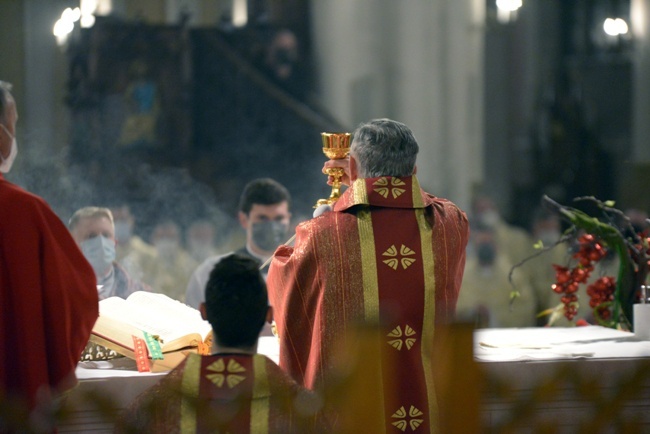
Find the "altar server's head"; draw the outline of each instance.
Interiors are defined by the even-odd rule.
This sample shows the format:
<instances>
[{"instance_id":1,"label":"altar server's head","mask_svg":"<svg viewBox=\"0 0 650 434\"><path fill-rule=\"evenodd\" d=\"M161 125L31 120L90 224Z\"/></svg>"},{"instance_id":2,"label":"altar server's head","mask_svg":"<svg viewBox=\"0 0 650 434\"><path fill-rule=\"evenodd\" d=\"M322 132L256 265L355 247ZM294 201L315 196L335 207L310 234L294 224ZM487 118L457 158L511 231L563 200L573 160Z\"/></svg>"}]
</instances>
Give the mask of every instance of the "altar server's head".
<instances>
[{"instance_id":1,"label":"altar server's head","mask_svg":"<svg viewBox=\"0 0 650 434\"><path fill-rule=\"evenodd\" d=\"M281 184L271 178L260 178L249 182L245 187L240 198L239 209L239 222L246 231L248 249L259 256L270 256L279 245L286 240L288 230L291 217L290 208L291 197L287 189Z\"/></svg>"},{"instance_id":2,"label":"altar server's head","mask_svg":"<svg viewBox=\"0 0 650 434\"><path fill-rule=\"evenodd\" d=\"M419 149L418 144L412 132L405 124L388 119L376 119L359 125L353 134L350 152L350 176L352 182L357 178L369 178L385 176L407 177L416 173L416 159Z\"/></svg>"},{"instance_id":3,"label":"altar server's head","mask_svg":"<svg viewBox=\"0 0 650 434\"><path fill-rule=\"evenodd\" d=\"M115 259L115 232L113 218L111 211L107 208L95 207L85 207L76 211L70 219L68 226L73 237L92 266L98 279L102 278L110 273Z\"/></svg>"},{"instance_id":4,"label":"altar server's head","mask_svg":"<svg viewBox=\"0 0 650 434\"><path fill-rule=\"evenodd\" d=\"M200 305L202 316L213 326L213 341L217 349L232 348L255 351L259 334L265 322L271 319L271 308L268 303L266 284L259 270L259 265L254 259L240 255L232 254L222 259L216 264L211 272L205 291L205 302Z\"/></svg>"}]
</instances>

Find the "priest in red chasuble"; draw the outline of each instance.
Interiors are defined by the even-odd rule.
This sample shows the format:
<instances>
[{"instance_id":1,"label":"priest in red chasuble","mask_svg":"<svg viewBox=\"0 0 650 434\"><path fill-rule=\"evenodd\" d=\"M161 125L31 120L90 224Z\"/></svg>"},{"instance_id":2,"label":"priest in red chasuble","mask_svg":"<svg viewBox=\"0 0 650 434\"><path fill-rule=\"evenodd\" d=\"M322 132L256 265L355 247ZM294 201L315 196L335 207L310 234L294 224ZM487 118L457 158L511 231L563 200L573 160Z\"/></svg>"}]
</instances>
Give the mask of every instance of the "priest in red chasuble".
<instances>
[{"instance_id":1,"label":"priest in red chasuble","mask_svg":"<svg viewBox=\"0 0 650 434\"><path fill-rule=\"evenodd\" d=\"M76 384L75 368L98 314L98 297L94 272L62 222L43 199L22 189L6 180L4 176L11 168L18 151L16 136L17 109L8 84L0 80L0 431L48 431L53 422L48 414L52 409L53 399Z\"/></svg>"},{"instance_id":2,"label":"priest in red chasuble","mask_svg":"<svg viewBox=\"0 0 650 434\"><path fill-rule=\"evenodd\" d=\"M450 201L432 196L421 189L415 176L418 145L410 129L404 124L386 119L378 119L359 126L353 134L349 160L330 160L325 166L345 167L350 186L334 205L332 210L298 226L295 247L282 246L277 249L270 267L267 283L280 341L280 365L300 383L311 389L327 388L327 374L333 367L332 355L350 327L360 322L381 325L383 338L375 343L381 356L377 376L383 395L366 397L380 404L386 432L401 432L407 428L419 432L434 432L437 418L436 389L433 379L432 357L435 350L436 325L452 320L462 279L469 228L465 213Z\"/></svg>"},{"instance_id":3,"label":"priest in red chasuble","mask_svg":"<svg viewBox=\"0 0 650 434\"><path fill-rule=\"evenodd\" d=\"M156 385L137 398L129 407L117 431L130 432L173 433L222 433L239 434L258 433L295 434L328 432L324 420L319 415L320 401L314 393L301 387L272 361L256 352L258 336L264 324L271 316L264 280L258 268L260 264L252 258L234 254L222 259L211 271L205 293L205 302L200 305L201 314L213 327L212 355L190 354L183 362Z\"/></svg>"}]
</instances>

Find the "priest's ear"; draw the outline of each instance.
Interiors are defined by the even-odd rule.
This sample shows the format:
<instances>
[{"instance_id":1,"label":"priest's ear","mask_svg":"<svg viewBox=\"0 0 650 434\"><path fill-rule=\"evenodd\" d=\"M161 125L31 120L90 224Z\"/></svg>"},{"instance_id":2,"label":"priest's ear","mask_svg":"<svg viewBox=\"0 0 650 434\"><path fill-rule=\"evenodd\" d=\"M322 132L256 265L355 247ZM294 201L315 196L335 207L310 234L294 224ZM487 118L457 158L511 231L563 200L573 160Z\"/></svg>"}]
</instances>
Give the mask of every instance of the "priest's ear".
<instances>
[{"instance_id":1,"label":"priest's ear","mask_svg":"<svg viewBox=\"0 0 650 434\"><path fill-rule=\"evenodd\" d=\"M273 308L272 306L268 306L268 309L266 315L266 322L270 324L273 322Z\"/></svg>"},{"instance_id":2,"label":"priest's ear","mask_svg":"<svg viewBox=\"0 0 650 434\"><path fill-rule=\"evenodd\" d=\"M204 302L199 305L199 310L201 314L202 319L207 321L208 320L207 315L206 305Z\"/></svg>"},{"instance_id":3,"label":"priest's ear","mask_svg":"<svg viewBox=\"0 0 650 434\"><path fill-rule=\"evenodd\" d=\"M349 157L349 173L348 173L350 181L350 186L358 177L358 164L355 158L351 155Z\"/></svg>"}]
</instances>

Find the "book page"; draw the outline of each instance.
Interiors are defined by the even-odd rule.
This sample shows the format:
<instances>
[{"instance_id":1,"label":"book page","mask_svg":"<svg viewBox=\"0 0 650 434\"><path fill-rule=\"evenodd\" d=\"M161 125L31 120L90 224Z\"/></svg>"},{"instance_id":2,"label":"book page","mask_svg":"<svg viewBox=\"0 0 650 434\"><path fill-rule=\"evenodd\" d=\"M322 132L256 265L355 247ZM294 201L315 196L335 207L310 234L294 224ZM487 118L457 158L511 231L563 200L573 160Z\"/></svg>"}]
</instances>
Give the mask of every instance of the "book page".
<instances>
[{"instance_id":1,"label":"book page","mask_svg":"<svg viewBox=\"0 0 650 434\"><path fill-rule=\"evenodd\" d=\"M116 297L111 297L100 301L100 315L124 322L148 333L159 336L163 345L191 334L199 334L202 340L211 330L210 324L202 319L199 311L188 306L163 294L159 294L140 291L130 295L127 300Z\"/></svg>"}]
</instances>

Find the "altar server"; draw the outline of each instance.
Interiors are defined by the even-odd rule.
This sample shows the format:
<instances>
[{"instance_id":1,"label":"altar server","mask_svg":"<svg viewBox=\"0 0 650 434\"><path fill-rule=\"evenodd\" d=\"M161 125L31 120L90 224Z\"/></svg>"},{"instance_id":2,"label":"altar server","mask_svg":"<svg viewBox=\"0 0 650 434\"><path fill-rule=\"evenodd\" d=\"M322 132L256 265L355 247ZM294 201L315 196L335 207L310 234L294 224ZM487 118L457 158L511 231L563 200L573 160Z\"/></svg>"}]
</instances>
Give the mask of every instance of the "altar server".
<instances>
[{"instance_id":1,"label":"altar server","mask_svg":"<svg viewBox=\"0 0 650 434\"><path fill-rule=\"evenodd\" d=\"M245 186L241 195L239 205L238 219L241 226L246 232L246 244L234 252L258 260L260 266L269 259L278 245L286 241L291 215L290 209L291 203L291 196L287 189L280 183L270 178L259 178L251 181ZM214 266L225 255L215 255L202 262L192 274L187 285L185 302L190 306L197 308L205 299L204 291L209 274ZM268 269L263 269L264 277Z\"/></svg>"},{"instance_id":2,"label":"altar server","mask_svg":"<svg viewBox=\"0 0 650 434\"><path fill-rule=\"evenodd\" d=\"M52 430L51 421L47 418L54 397L76 384L75 368L98 314L98 299L95 274L62 222L43 199L22 189L4 179L3 175L9 172L17 153L16 131L17 109L8 84L0 80L0 431L38 432Z\"/></svg>"},{"instance_id":3,"label":"altar server","mask_svg":"<svg viewBox=\"0 0 650 434\"><path fill-rule=\"evenodd\" d=\"M383 394L367 397L380 406L386 430L392 432L407 419L414 419L419 432L433 432L436 428L436 390L433 383L432 358L437 325L452 320L462 279L469 228L465 213L448 200L435 197L422 190L415 175L418 144L410 129L404 124L388 119L377 119L359 126L353 135L349 160L331 160L325 167L336 166L345 168L344 184L351 184L330 211L297 226L295 247L281 246L275 251L267 281L280 339L280 366L306 387L319 389L324 386L324 377L333 366L332 353L344 338L346 330L356 322L379 323L383 329L381 346L382 364L376 380L382 383Z\"/></svg>"},{"instance_id":4,"label":"altar server","mask_svg":"<svg viewBox=\"0 0 650 434\"><path fill-rule=\"evenodd\" d=\"M155 386L136 398L127 411L120 426L120 430L136 432L174 433L178 432L189 433L200 432L237 434L258 432L283 434L327 432L324 420L319 416L320 402L314 394L302 388L272 361L263 355L256 354L258 337L263 325L271 316L264 281L254 259L234 254L222 259L211 271L206 290L206 301L199 306L203 318L209 321L213 329L212 354L205 356L192 354Z\"/></svg>"}]
</instances>

